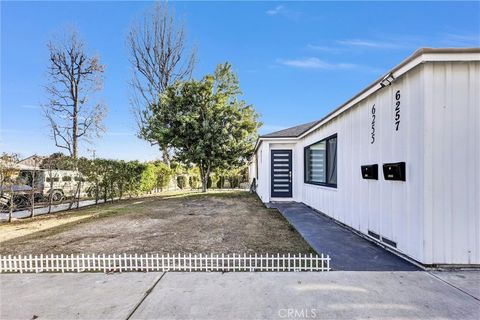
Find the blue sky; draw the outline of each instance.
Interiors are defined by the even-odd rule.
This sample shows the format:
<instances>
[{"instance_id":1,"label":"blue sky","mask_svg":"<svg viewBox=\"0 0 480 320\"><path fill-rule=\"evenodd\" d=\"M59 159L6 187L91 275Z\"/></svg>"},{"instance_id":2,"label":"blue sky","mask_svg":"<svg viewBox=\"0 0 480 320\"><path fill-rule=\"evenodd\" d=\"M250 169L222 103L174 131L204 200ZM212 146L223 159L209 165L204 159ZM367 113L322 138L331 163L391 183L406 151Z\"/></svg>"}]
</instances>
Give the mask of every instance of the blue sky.
<instances>
[{"instance_id":1,"label":"blue sky","mask_svg":"<svg viewBox=\"0 0 480 320\"><path fill-rule=\"evenodd\" d=\"M200 77L213 71L218 63L229 61L239 76L245 100L254 105L264 123L261 133L266 133L320 118L358 92L420 47L480 47L480 2L234 2L173 2L177 15L185 20L188 30L188 39L198 47L198 62L194 75ZM66 26L75 25L87 43L90 52L99 53L102 63L107 64L103 100L109 107L109 114L106 120L107 133L92 146L84 145L81 149L82 155L87 155L87 148L95 148L99 157L148 160L158 158L159 154L156 148L135 137L135 123L130 111L128 82L130 75L125 36L133 20L141 15L154 2L1 2L1 43L0 152L18 152L24 157L34 153L47 154L57 151L48 134L48 127L39 105L47 100L43 88L48 60L46 43L52 35L64 30Z\"/></svg>"}]
</instances>

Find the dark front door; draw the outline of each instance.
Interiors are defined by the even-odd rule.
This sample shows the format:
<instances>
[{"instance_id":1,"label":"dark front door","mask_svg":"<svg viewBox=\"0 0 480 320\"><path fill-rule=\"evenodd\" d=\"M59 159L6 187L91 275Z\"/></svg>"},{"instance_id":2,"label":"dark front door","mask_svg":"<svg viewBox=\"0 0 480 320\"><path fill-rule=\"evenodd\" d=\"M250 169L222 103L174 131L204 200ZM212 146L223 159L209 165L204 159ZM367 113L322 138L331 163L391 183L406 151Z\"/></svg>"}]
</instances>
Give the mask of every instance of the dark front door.
<instances>
[{"instance_id":1,"label":"dark front door","mask_svg":"<svg viewBox=\"0 0 480 320\"><path fill-rule=\"evenodd\" d=\"M271 197L292 197L292 150L271 150Z\"/></svg>"}]
</instances>

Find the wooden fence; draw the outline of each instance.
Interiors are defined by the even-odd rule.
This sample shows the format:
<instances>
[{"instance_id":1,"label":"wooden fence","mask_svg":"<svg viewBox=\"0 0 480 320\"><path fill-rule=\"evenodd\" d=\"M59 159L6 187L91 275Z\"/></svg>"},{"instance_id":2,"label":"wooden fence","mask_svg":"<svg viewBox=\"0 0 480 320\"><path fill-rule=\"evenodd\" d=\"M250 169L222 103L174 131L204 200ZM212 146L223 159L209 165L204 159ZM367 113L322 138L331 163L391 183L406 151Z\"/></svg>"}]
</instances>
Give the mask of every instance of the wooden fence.
<instances>
[{"instance_id":1,"label":"wooden fence","mask_svg":"<svg viewBox=\"0 0 480 320\"><path fill-rule=\"evenodd\" d=\"M246 255L202 254L196 255L188 254L162 255L154 254L134 255L128 254L114 255L82 255L38 255L0 256L0 273L47 272L102 272L106 273L135 271L139 272L158 271L162 272L175 271L190 272L194 271L227 272L245 271L250 272L261 271L273 271L277 272L294 271L330 271L330 259L329 255L286 254Z\"/></svg>"}]
</instances>

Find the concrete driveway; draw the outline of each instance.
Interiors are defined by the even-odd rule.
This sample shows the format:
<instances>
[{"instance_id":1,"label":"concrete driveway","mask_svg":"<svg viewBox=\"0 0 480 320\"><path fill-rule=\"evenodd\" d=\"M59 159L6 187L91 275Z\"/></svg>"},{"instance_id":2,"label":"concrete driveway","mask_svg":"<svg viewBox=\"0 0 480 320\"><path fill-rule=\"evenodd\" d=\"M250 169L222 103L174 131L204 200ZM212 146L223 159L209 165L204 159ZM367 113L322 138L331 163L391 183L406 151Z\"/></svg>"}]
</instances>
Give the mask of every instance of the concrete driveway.
<instances>
[{"instance_id":1,"label":"concrete driveway","mask_svg":"<svg viewBox=\"0 0 480 320\"><path fill-rule=\"evenodd\" d=\"M48 319L363 319L367 318L386 319L480 319L480 272L435 273L421 272L355 272L340 271L327 273L130 273L106 275L102 274L0 274L0 319L31 319L36 315L39 320Z\"/></svg>"}]
</instances>

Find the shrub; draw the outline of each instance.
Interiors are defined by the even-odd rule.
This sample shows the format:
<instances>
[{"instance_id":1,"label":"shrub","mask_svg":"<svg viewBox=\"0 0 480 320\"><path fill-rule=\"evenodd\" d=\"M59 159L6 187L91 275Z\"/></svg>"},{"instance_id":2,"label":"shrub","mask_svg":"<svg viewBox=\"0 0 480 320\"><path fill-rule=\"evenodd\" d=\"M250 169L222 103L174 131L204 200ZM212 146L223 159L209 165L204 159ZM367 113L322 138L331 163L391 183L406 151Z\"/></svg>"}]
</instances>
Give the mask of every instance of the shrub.
<instances>
[{"instance_id":1,"label":"shrub","mask_svg":"<svg viewBox=\"0 0 480 320\"><path fill-rule=\"evenodd\" d=\"M219 176L217 181L216 184L218 189L223 189L225 184L225 178L223 176Z\"/></svg>"},{"instance_id":2,"label":"shrub","mask_svg":"<svg viewBox=\"0 0 480 320\"><path fill-rule=\"evenodd\" d=\"M157 169L155 165L151 163L148 163L142 173L140 181L140 187L141 191L146 192L150 192L154 189L157 182L157 177L156 173Z\"/></svg>"},{"instance_id":3,"label":"shrub","mask_svg":"<svg viewBox=\"0 0 480 320\"><path fill-rule=\"evenodd\" d=\"M207 182L207 189L211 189L212 188L213 180L211 176L209 176Z\"/></svg>"},{"instance_id":4,"label":"shrub","mask_svg":"<svg viewBox=\"0 0 480 320\"><path fill-rule=\"evenodd\" d=\"M199 188L199 184L200 180L199 177L195 176L190 176L189 179L189 184L190 188L194 189L198 189Z\"/></svg>"},{"instance_id":5,"label":"shrub","mask_svg":"<svg viewBox=\"0 0 480 320\"><path fill-rule=\"evenodd\" d=\"M181 176L177 176L177 186L181 189L185 189L187 185L187 177L183 175L179 175Z\"/></svg>"},{"instance_id":6,"label":"shrub","mask_svg":"<svg viewBox=\"0 0 480 320\"><path fill-rule=\"evenodd\" d=\"M229 181L230 188L238 188L240 184L240 178L237 176L229 176L228 179L228 183Z\"/></svg>"},{"instance_id":7,"label":"shrub","mask_svg":"<svg viewBox=\"0 0 480 320\"><path fill-rule=\"evenodd\" d=\"M167 188L172 178L174 171L173 169L172 169L167 165L161 162L156 163L157 184L157 188L162 189Z\"/></svg>"}]
</instances>

